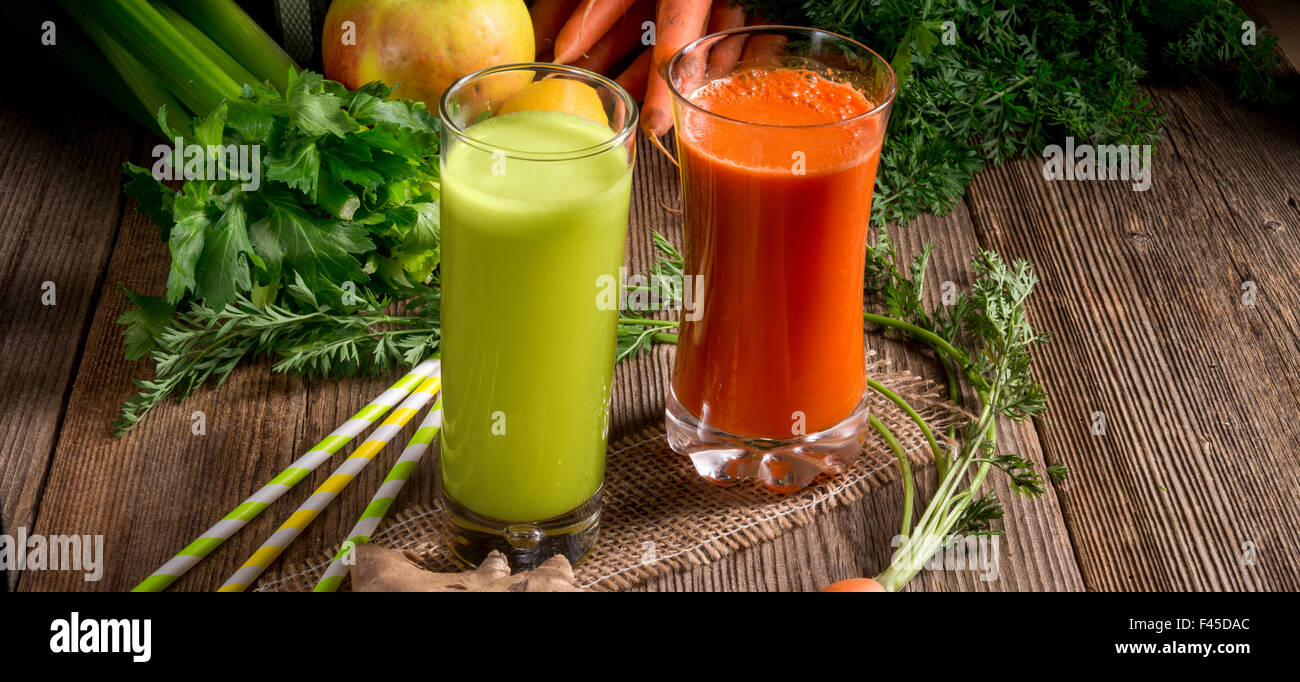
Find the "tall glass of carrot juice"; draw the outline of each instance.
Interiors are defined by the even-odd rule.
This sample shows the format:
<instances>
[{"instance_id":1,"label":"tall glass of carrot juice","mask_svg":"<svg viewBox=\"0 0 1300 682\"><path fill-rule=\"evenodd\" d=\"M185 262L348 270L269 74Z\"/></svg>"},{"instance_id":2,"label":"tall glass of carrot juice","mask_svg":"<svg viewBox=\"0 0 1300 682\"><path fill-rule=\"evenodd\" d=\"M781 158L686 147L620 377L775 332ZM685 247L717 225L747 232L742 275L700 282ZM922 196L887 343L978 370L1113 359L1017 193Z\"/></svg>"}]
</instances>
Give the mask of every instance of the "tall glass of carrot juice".
<instances>
[{"instance_id":1,"label":"tall glass of carrot juice","mask_svg":"<svg viewBox=\"0 0 1300 682\"><path fill-rule=\"evenodd\" d=\"M873 186L896 80L888 64L868 48L848 38L814 29L762 26L709 35L683 48L668 63L665 74L672 91L684 213L686 274L701 280L690 284L702 293L693 311L684 312L665 421L673 450L691 457L700 476L722 485L755 478L770 489L786 493L807 486L819 473L836 473L860 455L867 419L863 309L863 272Z\"/></svg>"}]
</instances>

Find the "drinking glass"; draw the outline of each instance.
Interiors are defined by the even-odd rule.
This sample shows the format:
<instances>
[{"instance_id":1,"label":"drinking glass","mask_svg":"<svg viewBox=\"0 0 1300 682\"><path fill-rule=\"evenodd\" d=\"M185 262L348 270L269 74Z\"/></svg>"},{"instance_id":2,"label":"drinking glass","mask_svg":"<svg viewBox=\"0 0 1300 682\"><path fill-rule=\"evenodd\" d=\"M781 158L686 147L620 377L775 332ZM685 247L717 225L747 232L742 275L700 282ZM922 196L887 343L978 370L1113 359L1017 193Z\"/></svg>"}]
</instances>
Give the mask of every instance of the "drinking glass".
<instances>
[{"instance_id":1,"label":"drinking glass","mask_svg":"<svg viewBox=\"0 0 1300 682\"><path fill-rule=\"evenodd\" d=\"M847 37L808 28L760 26L711 34L684 47L667 63L665 75L672 93L685 224L685 271L697 291L696 310L683 315L666 415L670 447L691 458L700 476L723 485L753 478L774 491L789 492L806 486L820 473L836 473L859 456L868 423L864 349L863 282L872 189L896 82L890 66L873 51Z\"/></svg>"},{"instance_id":2,"label":"drinking glass","mask_svg":"<svg viewBox=\"0 0 1300 682\"><path fill-rule=\"evenodd\" d=\"M598 284L616 277L623 261L635 151L636 105L626 91L602 76L574 67L530 63L498 66L475 72L454 83L441 98L441 292L444 425L439 462L439 493L453 534L451 550L460 561L475 566L494 548L506 554L514 568L530 568L559 552L577 564L593 546L599 518L616 341L617 308L599 303ZM599 103L581 115L544 108L557 98L531 97L538 108L504 106L510 97L531 84L553 79L574 80L593 91L578 90Z\"/></svg>"}]
</instances>

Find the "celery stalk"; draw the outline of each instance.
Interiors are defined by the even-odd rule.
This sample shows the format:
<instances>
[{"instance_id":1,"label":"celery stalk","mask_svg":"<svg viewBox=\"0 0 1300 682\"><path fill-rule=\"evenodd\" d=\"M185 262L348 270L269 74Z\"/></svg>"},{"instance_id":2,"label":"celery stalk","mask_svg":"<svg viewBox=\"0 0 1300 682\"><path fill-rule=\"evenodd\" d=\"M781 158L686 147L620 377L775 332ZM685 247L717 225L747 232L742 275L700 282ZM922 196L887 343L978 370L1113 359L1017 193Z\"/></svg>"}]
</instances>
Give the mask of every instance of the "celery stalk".
<instances>
[{"instance_id":1,"label":"celery stalk","mask_svg":"<svg viewBox=\"0 0 1300 682\"><path fill-rule=\"evenodd\" d=\"M151 69L164 86L191 111L201 116L215 108L226 98L239 97L242 86L189 41L146 0L98 0L94 2L77 2L73 0L60 0L64 7L84 26L94 24L113 37L139 61Z\"/></svg>"},{"instance_id":2,"label":"celery stalk","mask_svg":"<svg viewBox=\"0 0 1300 682\"><path fill-rule=\"evenodd\" d=\"M204 33L167 3L153 0L152 6L206 56L211 59L239 84L256 84L262 82L252 74Z\"/></svg>"},{"instance_id":3,"label":"celery stalk","mask_svg":"<svg viewBox=\"0 0 1300 682\"><path fill-rule=\"evenodd\" d=\"M156 115L161 107L165 107L166 122L173 132L186 137L191 136L190 123L185 109L158 80L155 76L98 26L88 23L83 28L119 75L144 109L154 115L148 119L149 127L159 134L166 135L157 122Z\"/></svg>"},{"instance_id":4,"label":"celery stalk","mask_svg":"<svg viewBox=\"0 0 1300 682\"><path fill-rule=\"evenodd\" d=\"M255 22L232 0L171 0L171 4L182 14L257 77L268 80L282 93L286 87L289 68L298 68L290 56Z\"/></svg>"},{"instance_id":5,"label":"celery stalk","mask_svg":"<svg viewBox=\"0 0 1300 682\"><path fill-rule=\"evenodd\" d=\"M69 72L79 74L84 84L120 110L147 127L156 128L156 112L149 112L134 96L124 80L102 56L93 43L75 23L64 22L59 24L59 49L46 51ZM47 18L62 21L62 14L51 16L48 10L38 12L34 3L14 3L9 9L17 25L38 25Z\"/></svg>"}]
</instances>

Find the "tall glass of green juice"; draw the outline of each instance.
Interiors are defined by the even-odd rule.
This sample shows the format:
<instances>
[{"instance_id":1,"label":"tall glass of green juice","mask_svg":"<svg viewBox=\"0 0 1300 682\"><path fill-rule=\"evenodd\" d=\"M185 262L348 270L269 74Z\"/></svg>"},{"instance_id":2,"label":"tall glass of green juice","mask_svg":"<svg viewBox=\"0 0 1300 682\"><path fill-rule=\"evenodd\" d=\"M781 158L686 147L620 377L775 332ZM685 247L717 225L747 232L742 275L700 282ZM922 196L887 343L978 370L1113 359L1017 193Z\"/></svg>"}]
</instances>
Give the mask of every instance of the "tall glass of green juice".
<instances>
[{"instance_id":1,"label":"tall glass of green juice","mask_svg":"<svg viewBox=\"0 0 1300 682\"><path fill-rule=\"evenodd\" d=\"M444 423L439 464L439 492L451 527L455 557L474 566L493 550L503 551L517 569L531 567L558 553L577 564L593 546L599 519L618 313L601 295L602 285L617 279L624 252L635 150L636 106L630 96L611 80L577 68L535 63L494 67L471 74L451 86L441 99L441 226L442 347Z\"/></svg>"}]
</instances>

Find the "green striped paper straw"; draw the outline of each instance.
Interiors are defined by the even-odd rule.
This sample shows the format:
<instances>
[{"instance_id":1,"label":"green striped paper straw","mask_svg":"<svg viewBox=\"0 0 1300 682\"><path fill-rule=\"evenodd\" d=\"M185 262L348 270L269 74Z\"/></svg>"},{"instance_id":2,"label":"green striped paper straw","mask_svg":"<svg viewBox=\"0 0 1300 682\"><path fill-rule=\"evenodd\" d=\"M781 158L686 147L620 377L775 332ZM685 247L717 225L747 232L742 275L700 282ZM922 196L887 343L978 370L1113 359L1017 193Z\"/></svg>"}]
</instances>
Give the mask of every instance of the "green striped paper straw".
<instances>
[{"instance_id":1,"label":"green striped paper straw","mask_svg":"<svg viewBox=\"0 0 1300 682\"><path fill-rule=\"evenodd\" d=\"M356 545L369 542L372 535L387 513L396 497L402 490L411 474L417 466L437 435L442 423L442 401L440 397L436 402L364 511L314 589L313 592L335 592L348 572L350 564L344 561L344 557L351 553Z\"/></svg>"},{"instance_id":2,"label":"green striped paper straw","mask_svg":"<svg viewBox=\"0 0 1300 682\"><path fill-rule=\"evenodd\" d=\"M379 420L394 406L431 375L440 373L440 360L432 359L421 363L285 469L134 588L132 592L156 592L164 590L285 493L345 446L364 430Z\"/></svg>"},{"instance_id":3,"label":"green striped paper straw","mask_svg":"<svg viewBox=\"0 0 1300 682\"><path fill-rule=\"evenodd\" d=\"M430 402L441 386L440 377L435 375L428 378L399 405L393 413L362 443L351 454L271 536L217 591L223 592L240 592L245 590L287 547L342 491L411 419Z\"/></svg>"}]
</instances>

